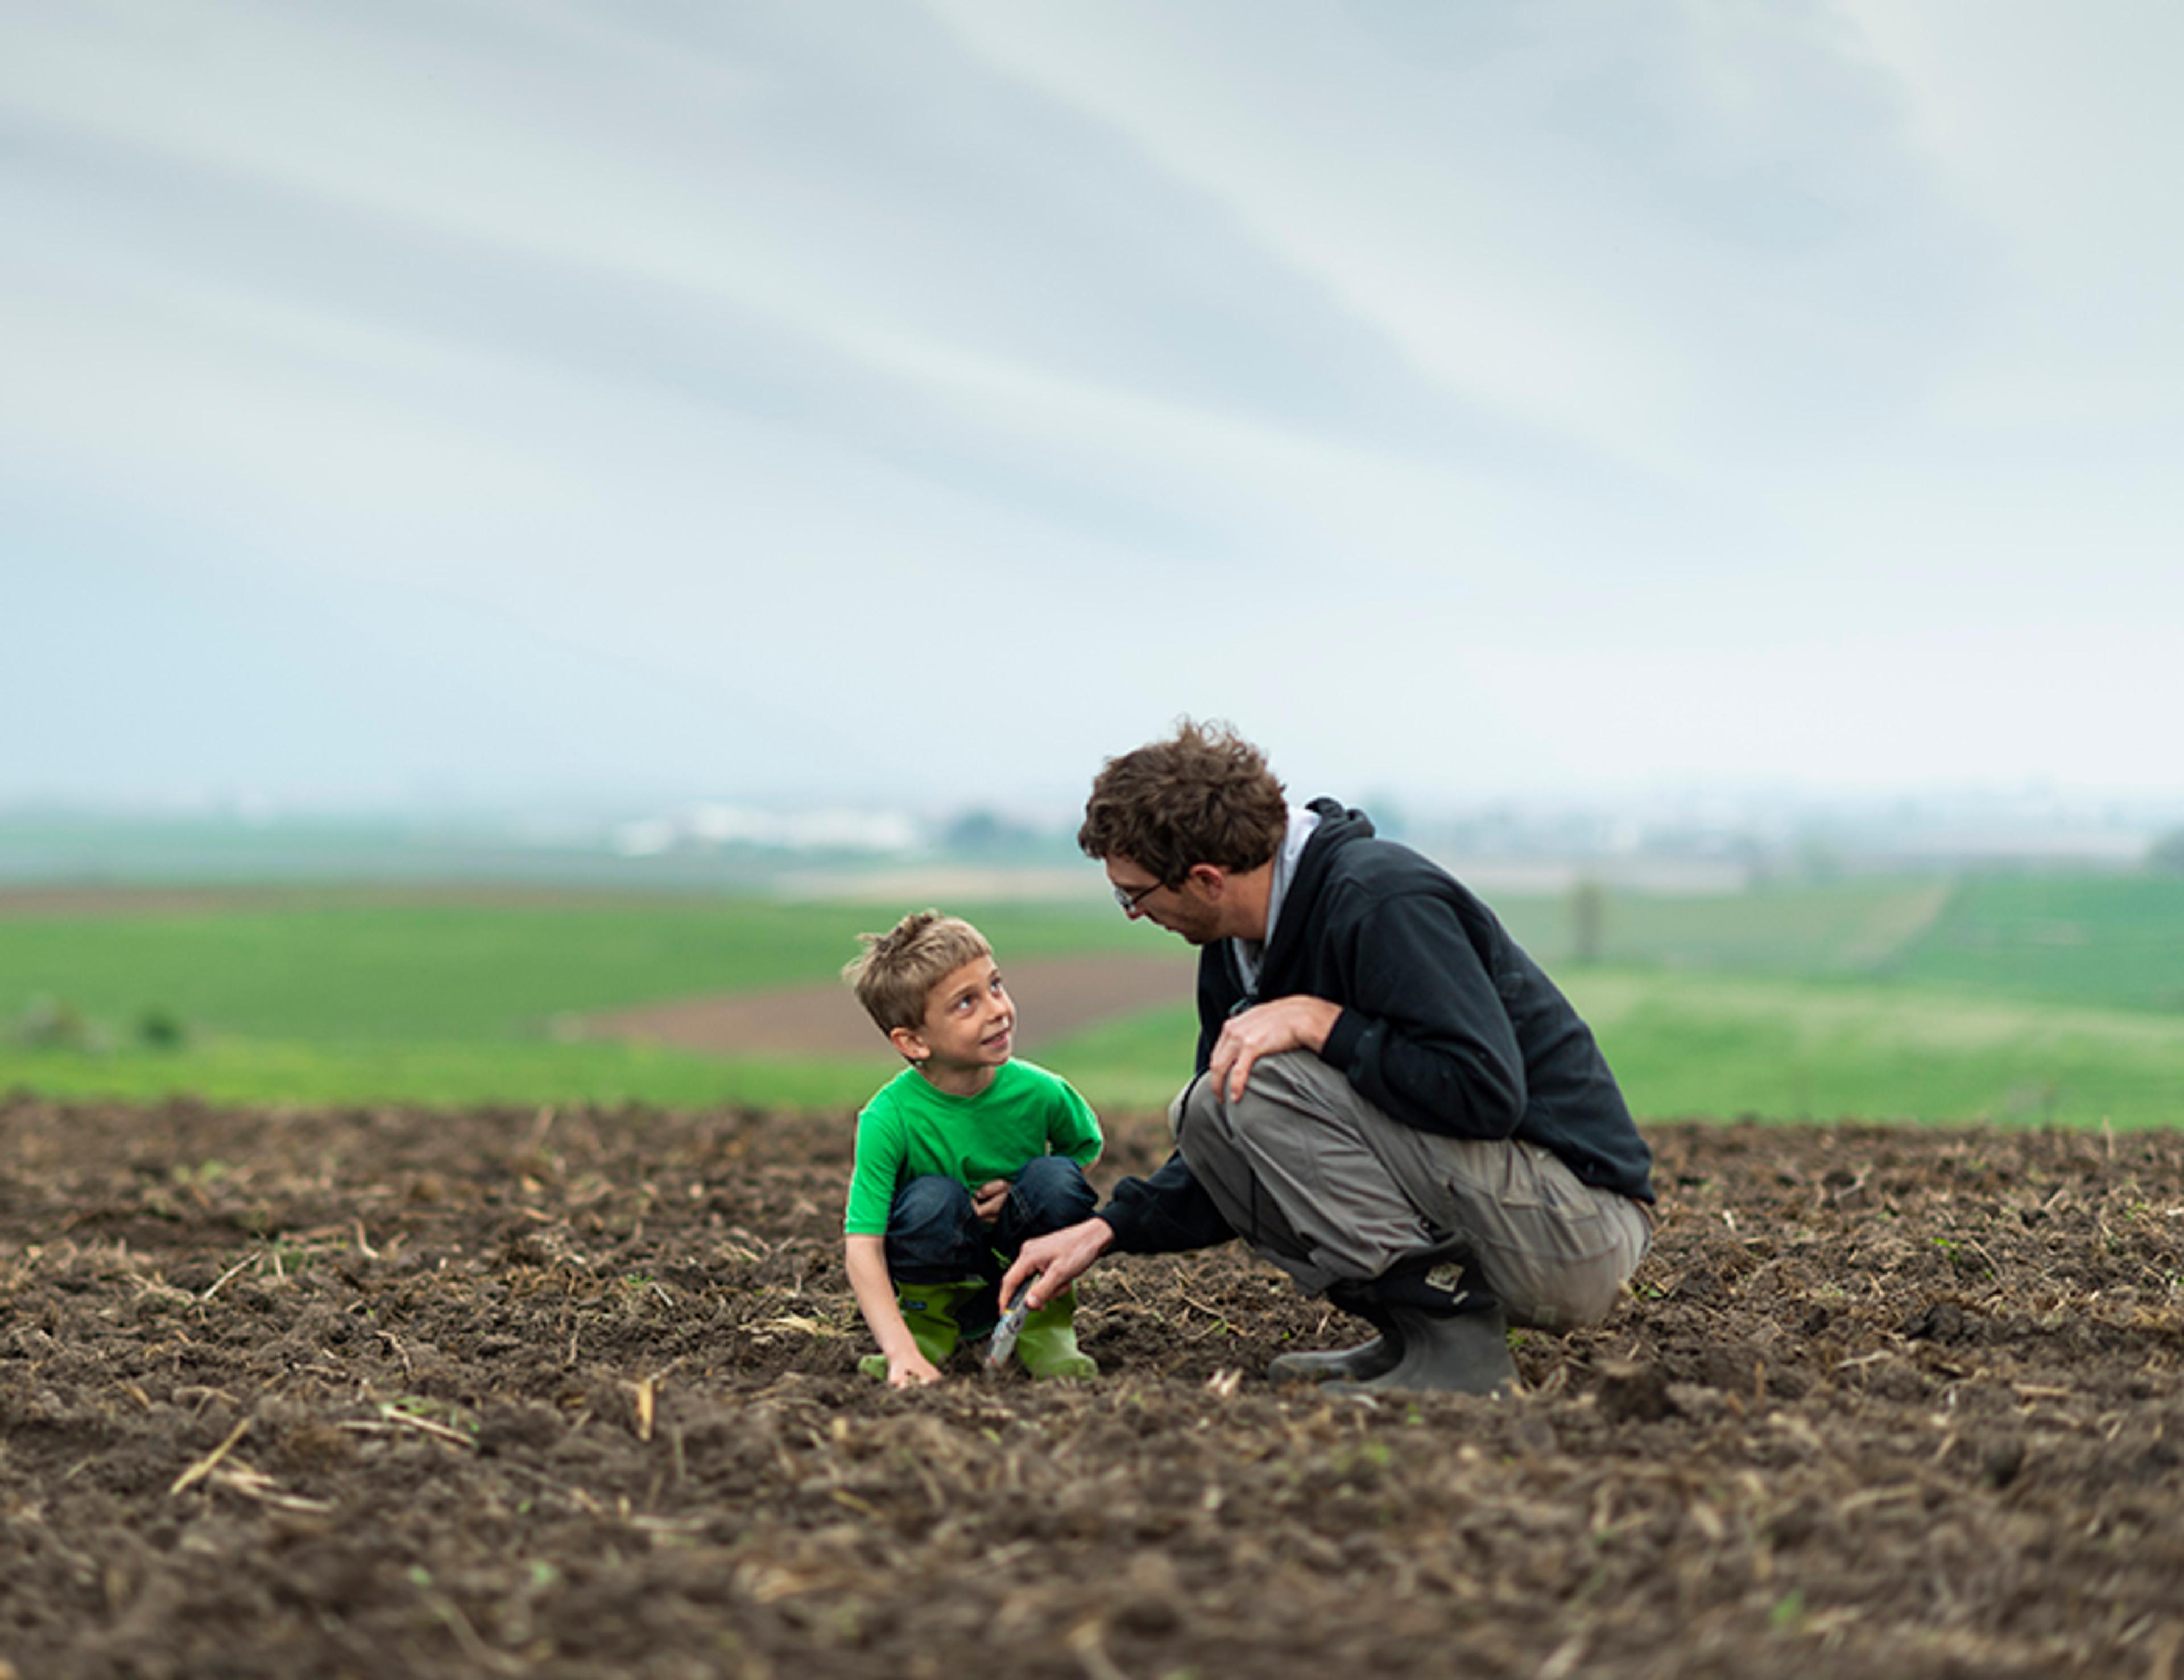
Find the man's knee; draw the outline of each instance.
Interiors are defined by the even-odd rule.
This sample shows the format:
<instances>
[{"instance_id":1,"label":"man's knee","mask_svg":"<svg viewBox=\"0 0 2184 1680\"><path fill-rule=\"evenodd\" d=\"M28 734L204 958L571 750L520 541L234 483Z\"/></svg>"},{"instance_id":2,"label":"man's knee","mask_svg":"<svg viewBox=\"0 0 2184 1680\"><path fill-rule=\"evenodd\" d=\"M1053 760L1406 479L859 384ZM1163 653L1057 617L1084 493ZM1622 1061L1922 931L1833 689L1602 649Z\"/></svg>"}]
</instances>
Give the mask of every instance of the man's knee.
<instances>
[{"instance_id":1,"label":"man's knee","mask_svg":"<svg viewBox=\"0 0 2184 1680\"><path fill-rule=\"evenodd\" d=\"M1244 1164L1286 1154L1296 1139L1332 1126L1346 1132L1357 1130L1349 1121L1368 1106L1344 1076L1310 1051L1296 1050L1262 1057L1252 1065L1243 1096L1228 1101L1222 1085L1209 1074L1201 1076L1172 1104L1170 1116L1177 1145L1196 1171L1199 1160L1218 1156Z\"/></svg>"},{"instance_id":2,"label":"man's knee","mask_svg":"<svg viewBox=\"0 0 2184 1680\"><path fill-rule=\"evenodd\" d=\"M1222 1162L1235 1163L1239 1154L1231 1111L1223 1101L1212 1075L1200 1074L1171 1104L1170 1120L1175 1146L1195 1171L1202 1175L1217 1174Z\"/></svg>"},{"instance_id":3,"label":"man's knee","mask_svg":"<svg viewBox=\"0 0 2184 1680\"><path fill-rule=\"evenodd\" d=\"M1310 1115L1317 1119L1363 1105L1366 1100L1351 1088L1346 1076L1309 1050L1297 1049L1260 1057L1251 1064L1243 1095L1229 1101L1221 1082L1203 1075L1186 1093L1185 1118L1220 1115L1234 1126L1294 1115Z\"/></svg>"},{"instance_id":4,"label":"man's knee","mask_svg":"<svg viewBox=\"0 0 2184 1680\"><path fill-rule=\"evenodd\" d=\"M1346 1094L1351 1090L1346 1076L1309 1049L1296 1049L1262 1056L1253 1061L1246 1093L1290 1104L1299 1095L1321 1090Z\"/></svg>"}]
</instances>

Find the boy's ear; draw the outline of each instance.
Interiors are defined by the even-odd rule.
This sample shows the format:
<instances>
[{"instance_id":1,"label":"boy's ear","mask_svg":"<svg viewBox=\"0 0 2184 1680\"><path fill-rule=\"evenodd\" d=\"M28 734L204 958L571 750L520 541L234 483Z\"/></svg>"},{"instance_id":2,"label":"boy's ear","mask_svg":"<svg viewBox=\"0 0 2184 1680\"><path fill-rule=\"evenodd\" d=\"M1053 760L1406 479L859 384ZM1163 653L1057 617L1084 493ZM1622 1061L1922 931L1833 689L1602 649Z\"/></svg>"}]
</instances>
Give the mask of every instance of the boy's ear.
<instances>
[{"instance_id":1,"label":"boy's ear","mask_svg":"<svg viewBox=\"0 0 2184 1680\"><path fill-rule=\"evenodd\" d=\"M903 1057L913 1063L921 1063L928 1058L931 1053L922 1037L915 1029L897 1026L888 1032L889 1040Z\"/></svg>"}]
</instances>

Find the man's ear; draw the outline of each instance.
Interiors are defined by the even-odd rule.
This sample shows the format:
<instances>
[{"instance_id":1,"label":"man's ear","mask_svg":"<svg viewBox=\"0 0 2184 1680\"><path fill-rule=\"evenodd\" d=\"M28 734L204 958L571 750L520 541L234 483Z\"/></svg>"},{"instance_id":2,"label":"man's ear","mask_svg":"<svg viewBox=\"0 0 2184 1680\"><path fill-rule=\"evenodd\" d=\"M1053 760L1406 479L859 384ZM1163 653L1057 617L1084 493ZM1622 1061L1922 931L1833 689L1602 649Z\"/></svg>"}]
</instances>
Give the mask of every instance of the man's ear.
<instances>
[{"instance_id":1,"label":"man's ear","mask_svg":"<svg viewBox=\"0 0 2184 1680\"><path fill-rule=\"evenodd\" d=\"M1211 900L1217 901L1223 896L1228 872L1219 865L1201 863L1192 865L1186 873L1185 882L1198 882L1204 894Z\"/></svg>"},{"instance_id":2,"label":"man's ear","mask_svg":"<svg viewBox=\"0 0 2184 1680\"><path fill-rule=\"evenodd\" d=\"M889 1031L888 1038L900 1054L913 1064L920 1064L929 1058L931 1052L922 1037L915 1029L898 1027Z\"/></svg>"}]
</instances>

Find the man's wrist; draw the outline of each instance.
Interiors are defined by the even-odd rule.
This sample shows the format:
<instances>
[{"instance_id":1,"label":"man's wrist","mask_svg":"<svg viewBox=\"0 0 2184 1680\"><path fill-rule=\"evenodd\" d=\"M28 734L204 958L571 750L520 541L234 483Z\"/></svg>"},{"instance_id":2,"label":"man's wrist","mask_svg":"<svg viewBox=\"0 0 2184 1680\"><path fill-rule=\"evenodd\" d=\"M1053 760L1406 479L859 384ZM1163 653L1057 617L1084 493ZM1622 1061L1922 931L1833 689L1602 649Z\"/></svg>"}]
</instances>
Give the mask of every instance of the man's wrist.
<instances>
[{"instance_id":1,"label":"man's wrist","mask_svg":"<svg viewBox=\"0 0 2184 1680\"><path fill-rule=\"evenodd\" d=\"M1357 1045L1362 1036L1366 1022L1352 1011L1339 1008L1318 1053L1323 1060L1338 1071L1346 1072L1355 1058Z\"/></svg>"},{"instance_id":2,"label":"man's wrist","mask_svg":"<svg viewBox=\"0 0 2184 1680\"><path fill-rule=\"evenodd\" d=\"M1314 998L1302 999L1305 1025L1299 1035L1303 1047L1315 1054L1321 1054L1342 1012L1340 1006L1328 1000Z\"/></svg>"}]
</instances>

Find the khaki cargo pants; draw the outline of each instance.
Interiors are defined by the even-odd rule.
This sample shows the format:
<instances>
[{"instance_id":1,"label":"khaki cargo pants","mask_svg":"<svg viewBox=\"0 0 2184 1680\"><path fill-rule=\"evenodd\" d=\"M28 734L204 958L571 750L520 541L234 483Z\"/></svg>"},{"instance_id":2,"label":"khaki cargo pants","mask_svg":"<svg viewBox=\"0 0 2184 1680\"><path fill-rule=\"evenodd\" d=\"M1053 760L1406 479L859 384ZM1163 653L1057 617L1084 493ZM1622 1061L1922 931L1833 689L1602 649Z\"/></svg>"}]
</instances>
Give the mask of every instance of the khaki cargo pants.
<instances>
[{"instance_id":1,"label":"khaki cargo pants","mask_svg":"<svg viewBox=\"0 0 2184 1680\"><path fill-rule=\"evenodd\" d=\"M1461 1250L1514 1322L1555 1330L1596 1322L1607 1314L1649 1245L1652 1225L1641 1204L1617 1193L1586 1186L1552 1152L1525 1141L1463 1139L1425 1133L1401 1125L1365 1099L1340 1072L1306 1051L1259 1059L1241 1100L1223 1101L1208 1078L1195 1079L1175 1100L1169 1115L1178 1145L1192 1172L1240 1237L1312 1294L1340 1282L1367 1283L1401 1262L1435 1251Z\"/></svg>"}]
</instances>

